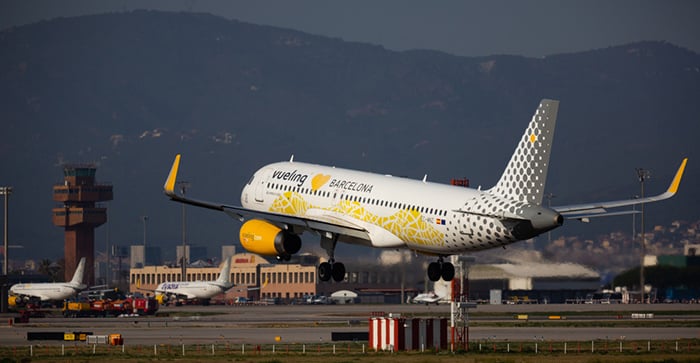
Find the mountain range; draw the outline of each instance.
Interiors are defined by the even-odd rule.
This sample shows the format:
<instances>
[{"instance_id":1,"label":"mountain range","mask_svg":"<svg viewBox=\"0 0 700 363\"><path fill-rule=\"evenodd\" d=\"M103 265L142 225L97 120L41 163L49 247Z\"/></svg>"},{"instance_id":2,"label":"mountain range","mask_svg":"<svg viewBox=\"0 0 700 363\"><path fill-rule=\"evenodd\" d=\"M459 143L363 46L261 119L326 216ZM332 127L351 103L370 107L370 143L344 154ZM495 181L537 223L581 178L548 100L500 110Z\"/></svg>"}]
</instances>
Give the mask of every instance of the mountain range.
<instances>
[{"instance_id":1,"label":"mountain range","mask_svg":"<svg viewBox=\"0 0 700 363\"><path fill-rule=\"evenodd\" d=\"M698 181L700 118L700 55L666 42L642 42L537 58L506 55L462 57L429 50L393 51L378 46L313 35L293 30L252 24L206 14L147 11L127 12L54 19L0 30L0 184L14 187L10 202L10 243L25 247L11 252L18 257L55 258L63 255L63 232L51 224L52 186L63 181L62 166L66 163L96 163L98 181L112 183L115 199L108 203L109 224L96 230L96 250L103 250L107 239L114 245L142 244L145 227L142 216L148 216L147 240L172 254L182 238L182 208L162 195L162 185L175 154L182 153L181 178L191 183L188 195L239 205L241 187L258 167L269 162L288 159L371 171L447 183L453 177L468 177L473 187L495 184L541 98L561 100L546 193L552 193L551 205L626 198L641 193L635 167L651 170L651 178L644 183L647 195L664 191L683 157L691 158L677 198L647 207L647 223L669 224L674 220L700 220ZM214 256L219 245L237 243L239 223L222 214L189 208L187 212L187 237L191 243L209 246ZM571 220L556 233L594 235L607 230L629 229L629 217L614 217L584 225ZM318 245L315 236L306 236L305 248ZM339 247L338 256L357 252Z\"/></svg>"}]
</instances>

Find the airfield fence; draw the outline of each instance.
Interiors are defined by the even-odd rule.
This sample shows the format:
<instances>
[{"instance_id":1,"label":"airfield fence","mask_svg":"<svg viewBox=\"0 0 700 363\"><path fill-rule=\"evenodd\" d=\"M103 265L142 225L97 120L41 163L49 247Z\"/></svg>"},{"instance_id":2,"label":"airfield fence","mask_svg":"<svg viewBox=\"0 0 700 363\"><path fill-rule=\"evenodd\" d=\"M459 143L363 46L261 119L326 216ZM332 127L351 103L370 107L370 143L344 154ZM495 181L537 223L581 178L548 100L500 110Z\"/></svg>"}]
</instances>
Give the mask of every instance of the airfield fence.
<instances>
[{"instance_id":1,"label":"airfield fence","mask_svg":"<svg viewBox=\"0 0 700 363\"><path fill-rule=\"evenodd\" d=\"M308 344L295 343L261 344L230 344L219 342L208 344L183 344L127 345L115 346L103 344L89 344L77 342L68 344L40 344L9 346L0 346L0 357L21 360L28 358L87 358L124 359L141 358L174 359L182 357L193 358L219 358L241 356L297 356L312 355L323 356L378 355L425 354L467 354L471 355L512 354L543 355L565 355L588 356L594 355L624 356L633 355L642 356L646 354L689 355L700 356L700 339L629 341L621 340L565 341L529 341L525 342L493 341L486 340L470 342L468 352L464 347L452 349L422 349L398 352L369 350L367 342L312 343Z\"/></svg>"}]
</instances>

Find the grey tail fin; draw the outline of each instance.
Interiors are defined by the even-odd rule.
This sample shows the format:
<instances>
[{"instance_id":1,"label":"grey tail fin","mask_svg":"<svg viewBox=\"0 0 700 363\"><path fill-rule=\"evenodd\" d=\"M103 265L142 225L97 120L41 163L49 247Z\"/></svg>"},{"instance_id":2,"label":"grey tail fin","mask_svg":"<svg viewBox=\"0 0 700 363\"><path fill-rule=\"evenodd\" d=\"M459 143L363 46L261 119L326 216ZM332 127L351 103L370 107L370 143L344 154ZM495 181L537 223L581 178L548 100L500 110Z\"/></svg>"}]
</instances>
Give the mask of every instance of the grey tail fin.
<instances>
[{"instance_id":1,"label":"grey tail fin","mask_svg":"<svg viewBox=\"0 0 700 363\"><path fill-rule=\"evenodd\" d=\"M543 197L555 127L557 117L559 101L547 99L543 99L540 103L512 156L510 161L497 184L486 192L498 196L530 204L541 205Z\"/></svg>"}]
</instances>

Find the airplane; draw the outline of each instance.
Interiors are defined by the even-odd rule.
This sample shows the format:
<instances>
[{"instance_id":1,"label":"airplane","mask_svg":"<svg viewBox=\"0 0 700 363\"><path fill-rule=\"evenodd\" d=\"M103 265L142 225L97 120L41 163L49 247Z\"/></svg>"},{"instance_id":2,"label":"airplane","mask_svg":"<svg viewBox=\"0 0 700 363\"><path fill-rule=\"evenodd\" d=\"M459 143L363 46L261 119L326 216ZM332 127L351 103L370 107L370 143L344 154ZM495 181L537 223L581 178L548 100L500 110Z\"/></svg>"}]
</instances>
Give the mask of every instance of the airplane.
<instances>
[{"instance_id":1,"label":"airplane","mask_svg":"<svg viewBox=\"0 0 700 363\"><path fill-rule=\"evenodd\" d=\"M445 296L440 296L431 291L427 293L422 293L417 295L412 299L410 300L412 303L430 305L428 304L433 304L438 305L442 301L447 301Z\"/></svg>"},{"instance_id":2,"label":"airplane","mask_svg":"<svg viewBox=\"0 0 700 363\"><path fill-rule=\"evenodd\" d=\"M230 281L230 258L227 258L222 266L218 279L214 281L174 282L163 282L154 290L156 299L159 303L163 304L174 298L176 302L178 299L191 300L195 299L203 301L206 305L209 299L219 294L224 293L235 285Z\"/></svg>"},{"instance_id":3,"label":"airplane","mask_svg":"<svg viewBox=\"0 0 700 363\"><path fill-rule=\"evenodd\" d=\"M433 287L433 291L425 292L417 295L409 302L420 304L424 304L428 305L433 304L438 305L442 302L450 302L451 288L449 282L439 281L435 281Z\"/></svg>"},{"instance_id":4,"label":"airplane","mask_svg":"<svg viewBox=\"0 0 700 363\"><path fill-rule=\"evenodd\" d=\"M13 285L10 289L10 295L9 302L11 306L15 306L19 303L25 303L33 300L46 301L57 301L64 300L75 295L88 287L82 283L83 279L86 258L82 257L79 263L70 282L40 283L21 283Z\"/></svg>"},{"instance_id":5,"label":"airplane","mask_svg":"<svg viewBox=\"0 0 700 363\"><path fill-rule=\"evenodd\" d=\"M638 213L635 209L623 210L619 208L668 199L676 194L688 159L683 159L668 189L659 195L635 199L548 207L542 204L559 101L542 99L502 175L494 187L486 190L427 182L427 176L420 180L298 162L292 156L289 161L269 164L256 171L242 189L240 206L204 201L176 194L175 187L181 156L176 155L164 186L164 193L173 201L223 212L242 223L239 234L242 246L250 252L286 261L301 248L301 234L306 231L320 236L320 246L327 252L329 259L318 266L318 278L322 281L343 281L345 274L345 265L335 260L334 252L338 241L378 248L406 248L418 253L435 256L438 260L427 265L428 279L451 281L454 276L454 266L444 259L448 256L500 247L532 238L563 225L564 218L587 222L593 217Z\"/></svg>"}]
</instances>

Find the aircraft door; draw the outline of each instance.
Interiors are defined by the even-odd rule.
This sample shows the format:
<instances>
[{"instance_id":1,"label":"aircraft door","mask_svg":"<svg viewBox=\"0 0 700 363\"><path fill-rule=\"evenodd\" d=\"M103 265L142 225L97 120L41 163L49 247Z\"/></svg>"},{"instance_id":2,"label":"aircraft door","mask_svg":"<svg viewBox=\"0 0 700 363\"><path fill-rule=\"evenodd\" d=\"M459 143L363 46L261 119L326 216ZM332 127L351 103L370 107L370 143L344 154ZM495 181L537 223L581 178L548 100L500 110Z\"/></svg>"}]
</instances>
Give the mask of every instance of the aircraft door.
<instances>
[{"instance_id":1,"label":"aircraft door","mask_svg":"<svg viewBox=\"0 0 700 363\"><path fill-rule=\"evenodd\" d=\"M256 180L255 193L255 202L264 202L264 196L267 183L271 174L271 169L265 169L259 174L260 176L258 180Z\"/></svg>"}]
</instances>

